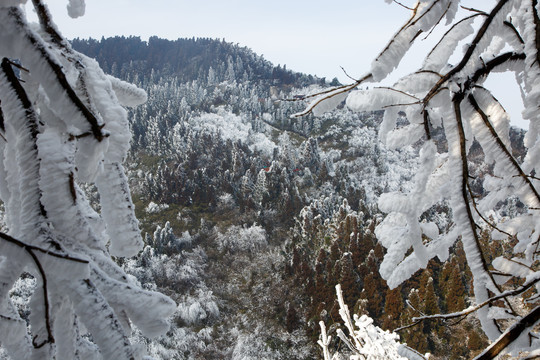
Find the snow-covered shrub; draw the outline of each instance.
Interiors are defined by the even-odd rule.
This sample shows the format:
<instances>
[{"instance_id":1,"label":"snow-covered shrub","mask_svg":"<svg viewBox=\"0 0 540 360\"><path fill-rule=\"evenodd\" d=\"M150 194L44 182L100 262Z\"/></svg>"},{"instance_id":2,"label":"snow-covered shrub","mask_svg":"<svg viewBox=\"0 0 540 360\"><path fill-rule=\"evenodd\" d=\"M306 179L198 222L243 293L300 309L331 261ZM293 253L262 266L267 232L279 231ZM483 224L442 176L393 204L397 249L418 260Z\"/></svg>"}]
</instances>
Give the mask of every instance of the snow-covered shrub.
<instances>
[{"instance_id":1,"label":"snow-covered shrub","mask_svg":"<svg viewBox=\"0 0 540 360\"><path fill-rule=\"evenodd\" d=\"M177 314L182 321L190 325L199 325L205 322L219 317L219 309L217 303L217 299L211 291L205 288L199 288L192 294L183 296L178 305Z\"/></svg>"},{"instance_id":2,"label":"snow-covered shrub","mask_svg":"<svg viewBox=\"0 0 540 360\"><path fill-rule=\"evenodd\" d=\"M157 213L161 211L165 210L169 208L169 205L167 204L159 204L159 205L151 201L147 206L145 209L146 212L150 214Z\"/></svg>"},{"instance_id":3,"label":"snow-covered shrub","mask_svg":"<svg viewBox=\"0 0 540 360\"><path fill-rule=\"evenodd\" d=\"M218 233L216 239L219 250L227 250L232 252L241 251L254 251L262 249L267 246L266 231L261 226L253 224L253 225L249 227L234 225L228 228L224 234Z\"/></svg>"}]
</instances>

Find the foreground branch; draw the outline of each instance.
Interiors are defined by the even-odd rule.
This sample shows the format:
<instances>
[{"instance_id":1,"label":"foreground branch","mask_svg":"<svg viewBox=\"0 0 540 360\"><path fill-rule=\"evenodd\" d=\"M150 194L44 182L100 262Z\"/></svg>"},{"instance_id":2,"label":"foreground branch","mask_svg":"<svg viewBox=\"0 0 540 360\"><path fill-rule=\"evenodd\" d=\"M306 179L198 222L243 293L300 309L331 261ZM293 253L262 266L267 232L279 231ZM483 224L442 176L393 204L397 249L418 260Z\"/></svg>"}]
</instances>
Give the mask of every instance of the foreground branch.
<instances>
[{"instance_id":1,"label":"foreground branch","mask_svg":"<svg viewBox=\"0 0 540 360\"><path fill-rule=\"evenodd\" d=\"M533 327L540 319L540 306L538 306L504 332L499 339L492 344L481 354L473 360L485 360L494 359L498 355L509 345L520 337L529 328Z\"/></svg>"}]
</instances>

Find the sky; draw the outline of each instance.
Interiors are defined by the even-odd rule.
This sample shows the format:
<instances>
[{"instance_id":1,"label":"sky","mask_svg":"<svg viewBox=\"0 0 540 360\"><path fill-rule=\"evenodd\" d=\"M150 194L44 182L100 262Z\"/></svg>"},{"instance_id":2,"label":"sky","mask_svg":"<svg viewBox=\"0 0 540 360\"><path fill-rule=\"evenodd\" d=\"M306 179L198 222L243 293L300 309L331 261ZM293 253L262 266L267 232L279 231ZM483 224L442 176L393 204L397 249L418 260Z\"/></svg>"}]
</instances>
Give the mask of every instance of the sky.
<instances>
[{"instance_id":1,"label":"sky","mask_svg":"<svg viewBox=\"0 0 540 360\"><path fill-rule=\"evenodd\" d=\"M98 39L117 35L138 36L145 40L154 35L172 40L185 37L206 37L222 39L248 47L274 64L286 65L288 69L331 79L337 77L343 84L350 81L341 67L353 78L359 78L369 70L371 62L384 47L390 38L410 16L410 11L395 3L389 5L383 0L226 0L86 0L86 14L82 18L73 19L68 16L66 8L68 0L47 0L54 21L63 35L69 39L77 37ZM515 124L526 128L524 123L519 123L521 107L517 86L508 91L512 79L498 77L490 82L496 97L505 101L505 106L511 114ZM387 80L388 86L400 76L418 69L421 59L415 57L417 51L412 51L403 61L402 71ZM418 45L419 49L428 47L437 38L433 36ZM32 9L30 1L27 5L28 17L32 18ZM411 6L415 0L400 0L402 4ZM489 4L493 0L482 0Z\"/></svg>"}]
</instances>

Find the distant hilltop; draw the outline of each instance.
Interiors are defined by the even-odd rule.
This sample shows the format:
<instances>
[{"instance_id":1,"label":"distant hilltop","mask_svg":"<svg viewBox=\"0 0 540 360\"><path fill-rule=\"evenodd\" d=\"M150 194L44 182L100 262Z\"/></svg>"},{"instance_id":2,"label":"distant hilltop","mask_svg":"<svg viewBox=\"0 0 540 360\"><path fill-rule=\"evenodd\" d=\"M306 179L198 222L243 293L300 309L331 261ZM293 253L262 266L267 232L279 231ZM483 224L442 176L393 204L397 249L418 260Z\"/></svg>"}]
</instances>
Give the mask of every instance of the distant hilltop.
<instances>
[{"instance_id":1,"label":"distant hilltop","mask_svg":"<svg viewBox=\"0 0 540 360\"><path fill-rule=\"evenodd\" d=\"M128 37L118 36L99 40L93 39L72 39L74 49L96 59L105 72L121 78L135 71L139 76L141 81L150 77L174 77L183 82L196 80L202 77L214 77L216 82L237 80L242 81L257 81L268 82L277 86L289 86L300 87L318 83L325 84L325 79L292 71L281 65L276 66L248 48L222 40L207 38L181 38L174 41L151 36L148 41L144 41L139 37L132 36Z\"/></svg>"}]
</instances>

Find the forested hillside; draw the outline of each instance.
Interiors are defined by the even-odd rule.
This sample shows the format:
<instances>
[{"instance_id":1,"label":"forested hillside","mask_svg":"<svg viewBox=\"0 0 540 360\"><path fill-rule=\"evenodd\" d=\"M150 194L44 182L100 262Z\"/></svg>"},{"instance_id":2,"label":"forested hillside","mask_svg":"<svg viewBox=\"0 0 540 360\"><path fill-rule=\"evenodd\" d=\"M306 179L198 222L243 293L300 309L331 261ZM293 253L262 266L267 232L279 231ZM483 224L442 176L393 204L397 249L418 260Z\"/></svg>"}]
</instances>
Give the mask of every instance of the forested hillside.
<instances>
[{"instance_id":1,"label":"forested hillside","mask_svg":"<svg viewBox=\"0 0 540 360\"><path fill-rule=\"evenodd\" d=\"M179 304L170 333L148 344L150 354L160 358L195 359L312 359L320 356L316 341L319 335L319 319L330 325L339 321L333 285L341 282L346 302L357 314L369 314L379 326L391 330L409 323L419 312L428 314L465 308L473 288L462 248L455 247L446 266L433 260L428 267L394 290L389 290L378 271L385 250L376 240L374 227L382 218L374 201L381 193L406 187L418 167L415 145L396 152L381 148L376 131L383 117L380 112L354 113L343 107L320 117L309 116L292 120L290 115L301 110L303 105L289 100L301 98L329 86L325 80L276 67L248 49L219 40L205 39L166 40L153 37L146 42L135 37L94 40L73 39L73 48L97 59L104 71L146 89L149 102L129 111L134 136L127 167L137 213L147 247L135 258L120 263L144 288L161 291ZM402 340L422 353L431 352L436 359L468 357L487 344L474 317L458 323L427 322L401 332ZM442 206L427 217L440 228L450 227L450 210ZM19 284L20 308L24 311L25 294L32 281ZM517 152L523 133L515 129L512 137ZM520 212L520 203L506 205L505 211ZM478 168L475 175L479 183L488 169ZM490 256L497 256L503 249L494 247ZM404 114L399 114L398 122L408 122ZM97 196L94 188L87 188L89 196ZM135 332L136 341L148 341ZM342 346L335 335L335 347ZM481 148L475 156L483 158Z\"/></svg>"}]
</instances>

